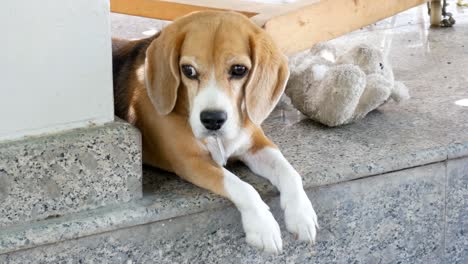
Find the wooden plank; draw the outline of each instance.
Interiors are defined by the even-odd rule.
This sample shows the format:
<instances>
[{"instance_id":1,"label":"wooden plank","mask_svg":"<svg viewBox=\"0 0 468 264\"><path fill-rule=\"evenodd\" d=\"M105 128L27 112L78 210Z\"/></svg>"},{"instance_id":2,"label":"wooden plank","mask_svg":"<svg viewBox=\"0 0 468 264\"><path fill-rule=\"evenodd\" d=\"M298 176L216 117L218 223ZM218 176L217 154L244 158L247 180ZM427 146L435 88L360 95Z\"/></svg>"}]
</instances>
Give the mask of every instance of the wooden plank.
<instances>
[{"instance_id":1,"label":"wooden plank","mask_svg":"<svg viewBox=\"0 0 468 264\"><path fill-rule=\"evenodd\" d=\"M279 0L169 0L162 1L156 0L111 0L111 11L126 14L167 20L171 20L195 11L208 10L232 10L243 13L265 29L273 38L284 53L289 54L310 48L316 43L332 39L413 7L424 3L429 0L319 0L297 0L292 2Z\"/></svg>"},{"instance_id":2,"label":"wooden plank","mask_svg":"<svg viewBox=\"0 0 468 264\"><path fill-rule=\"evenodd\" d=\"M423 4L428 0L401 0L397 1L391 0L321 0L319 3L313 4L285 14L280 15L274 14L260 14L252 19L269 33L283 52L290 54L307 49L319 42L329 40L360 28L418 5Z\"/></svg>"},{"instance_id":3,"label":"wooden plank","mask_svg":"<svg viewBox=\"0 0 468 264\"><path fill-rule=\"evenodd\" d=\"M167 2L172 2L184 4L189 4L199 6L222 9L256 13L258 14L263 13L278 12L282 11L283 12L291 11L299 8L305 6L321 1L319 0L291 0L287 1L283 0L163 0Z\"/></svg>"},{"instance_id":4,"label":"wooden plank","mask_svg":"<svg viewBox=\"0 0 468 264\"><path fill-rule=\"evenodd\" d=\"M152 0L110 0L111 12L120 13L130 15L146 17L167 20L173 20L178 17L188 14L195 11L210 10L224 11L229 9L216 8L205 6L201 6L189 4ZM258 13L239 10L233 10L244 14L250 18Z\"/></svg>"},{"instance_id":5,"label":"wooden plank","mask_svg":"<svg viewBox=\"0 0 468 264\"><path fill-rule=\"evenodd\" d=\"M178 17L195 11L206 10L230 10L242 13L250 17L260 13L277 14L295 10L300 8L320 1L321 0L297 0L293 1L273 0L161 0L111 0L111 11L113 12L146 17L168 20L172 20Z\"/></svg>"}]
</instances>

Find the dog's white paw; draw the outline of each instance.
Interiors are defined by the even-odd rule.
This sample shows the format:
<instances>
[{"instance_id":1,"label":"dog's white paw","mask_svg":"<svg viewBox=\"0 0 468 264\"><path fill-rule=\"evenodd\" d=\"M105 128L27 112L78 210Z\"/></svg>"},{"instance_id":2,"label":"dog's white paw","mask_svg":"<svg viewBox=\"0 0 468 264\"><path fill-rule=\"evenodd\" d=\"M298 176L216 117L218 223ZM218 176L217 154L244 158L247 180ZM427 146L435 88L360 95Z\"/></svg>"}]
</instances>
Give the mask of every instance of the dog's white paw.
<instances>
[{"instance_id":1,"label":"dog's white paw","mask_svg":"<svg viewBox=\"0 0 468 264\"><path fill-rule=\"evenodd\" d=\"M304 193L293 199L288 199L285 203L283 207L285 214L285 222L287 230L295 235L297 239L308 242L315 243L316 235L318 227L317 215L314 210L310 201L305 193Z\"/></svg>"},{"instance_id":2,"label":"dog's white paw","mask_svg":"<svg viewBox=\"0 0 468 264\"><path fill-rule=\"evenodd\" d=\"M280 253L282 250L282 242L280 229L278 224L271 213L266 205L265 209L245 211L242 215L242 219L243 225L246 235L246 242L249 244L266 252L276 254Z\"/></svg>"}]
</instances>

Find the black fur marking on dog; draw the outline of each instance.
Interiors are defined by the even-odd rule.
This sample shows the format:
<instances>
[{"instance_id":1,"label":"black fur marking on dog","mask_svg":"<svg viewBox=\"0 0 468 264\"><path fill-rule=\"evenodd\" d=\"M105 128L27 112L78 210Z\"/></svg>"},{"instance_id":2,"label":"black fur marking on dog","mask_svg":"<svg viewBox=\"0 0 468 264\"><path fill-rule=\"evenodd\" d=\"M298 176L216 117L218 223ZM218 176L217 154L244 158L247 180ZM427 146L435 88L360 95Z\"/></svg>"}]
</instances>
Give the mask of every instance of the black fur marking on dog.
<instances>
[{"instance_id":1,"label":"black fur marking on dog","mask_svg":"<svg viewBox=\"0 0 468 264\"><path fill-rule=\"evenodd\" d=\"M135 73L135 65L137 65L136 60L144 60L146 54L146 50L154 39L158 37L160 33L159 32L148 38L140 40L132 41L121 39L112 39L112 63L114 86L113 85L114 99L114 109L115 115L125 120L128 120L128 106L129 101L127 97L130 93L130 91L118 85L120 83L125 83L120 80L129 80L129 75ZM127 89L133 89L131 87Z\"/></svg>"}]
</instances>

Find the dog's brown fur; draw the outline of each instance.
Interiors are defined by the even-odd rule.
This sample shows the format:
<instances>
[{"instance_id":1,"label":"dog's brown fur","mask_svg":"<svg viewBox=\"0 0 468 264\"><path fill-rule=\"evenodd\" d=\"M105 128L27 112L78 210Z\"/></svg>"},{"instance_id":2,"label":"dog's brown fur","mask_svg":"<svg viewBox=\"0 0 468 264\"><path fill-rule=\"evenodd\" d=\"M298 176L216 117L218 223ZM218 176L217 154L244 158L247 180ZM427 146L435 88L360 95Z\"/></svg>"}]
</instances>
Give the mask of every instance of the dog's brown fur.
<instances>
[{"instance_id":1,"label":"dog's brown fur","mask_svg":"<svg viewBox=\"0 0 468 264\"><path fill-rule=\"evenodd\" d=\"M202 12L181 18L154 36L142 40L132 41L113 39L113 64L115 111L116 115L132 123L140 129L143 139L143 158L145 163L172 172L197 185L227 197L227 193L224 189L222 168L212 160L210 154L193 135L188 120L190 101L194 95L192 91L199 89L187 87L193 84L183 80L179 72L179 60L183 49L184 54L199 54L205 52L205 64L221 64L225 61L213 61L212 58L221 59L228 55L242 54L252 67L249 79L238 85L244 87L240 93L234 94L228 87L233 84L225 82L222 72L216 72L216 78L223 86L238 107L241 124L250 133L251 141L250 149L254 152L267 146L275 146L264 134L259 125L266 117L275 105L282 93L288 76L287 62L266 34L247 19L238 14L215 12ZM224 23L238 23L238 27L232 26L223 28L223 33L216 30ZM241 104L245 99L246 109L242 110ZM184 39L191 44L181 46ZM146 70L144 68L146 58Z\"/></svg>"},{"instance_id":2,"label":"dog's brown fur","mask_svg":"<svg viewBox=\"0 0 468 264\"><path fill-rule=\"evenodd\" d=\"M142 133L143 163L172 172L194 184L230 199L240 211L247 243L272 253L279 253L282 248L281 232L278 224L257 191L223 166L227 158L240 159L255 173L270 180L281 193L281 201L285 214L286 228L301 240L314 242L318 218L303 188L300 176L271 141L265 135L260 125L272 110L283 92L289 75L287 61L266 33L244 16L235 13L206 11L192 14L178 19L153 37L136 41L113 40L113 62L115 109L117 115L138 127ZM202 115L208 113L225 114L225 119L202 120ZM221 126L213 128L208 121L221 122ZM239 74L234 71L240 66L247 70Z\"/></svg>"}]
</instances>

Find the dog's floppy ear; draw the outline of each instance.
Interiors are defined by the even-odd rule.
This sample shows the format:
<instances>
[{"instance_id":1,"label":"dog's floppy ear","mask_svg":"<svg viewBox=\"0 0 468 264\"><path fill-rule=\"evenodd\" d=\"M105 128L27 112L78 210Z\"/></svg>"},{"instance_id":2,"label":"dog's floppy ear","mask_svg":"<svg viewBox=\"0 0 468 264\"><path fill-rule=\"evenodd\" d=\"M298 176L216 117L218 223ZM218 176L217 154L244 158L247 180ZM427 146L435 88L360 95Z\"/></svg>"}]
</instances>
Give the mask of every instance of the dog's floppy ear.
<instances>
[{"instance_id":1,"label":"dog's floppy ear","mask_svg":"<svg viewBox=\"0 0 468 264\"><path fill-rule=\"evenodd\" d=\"M279 50L268 35L262 32L249 38L253 66L250 72L250 76L245 87L245 103L248 116L253 123L259 125L267 118L278 102L285 89L289 74L287 59Z\"/></svg>"},{"instance_id":2,"label":"dog's floppy ear","mask_svg":"<svg viewBox=\"0 0 468 264\"><path fill-rule=\"evenodd\" d=\"M145 68L145 81L147 92L151 101L159 114L166 115L170 113L174 108L176 103L178 90L180 83L179 59L180 53L180 49L184 39L184 35L171 29L164 30L151 44L146 51Z\"/></svg>"}]
</instances>

